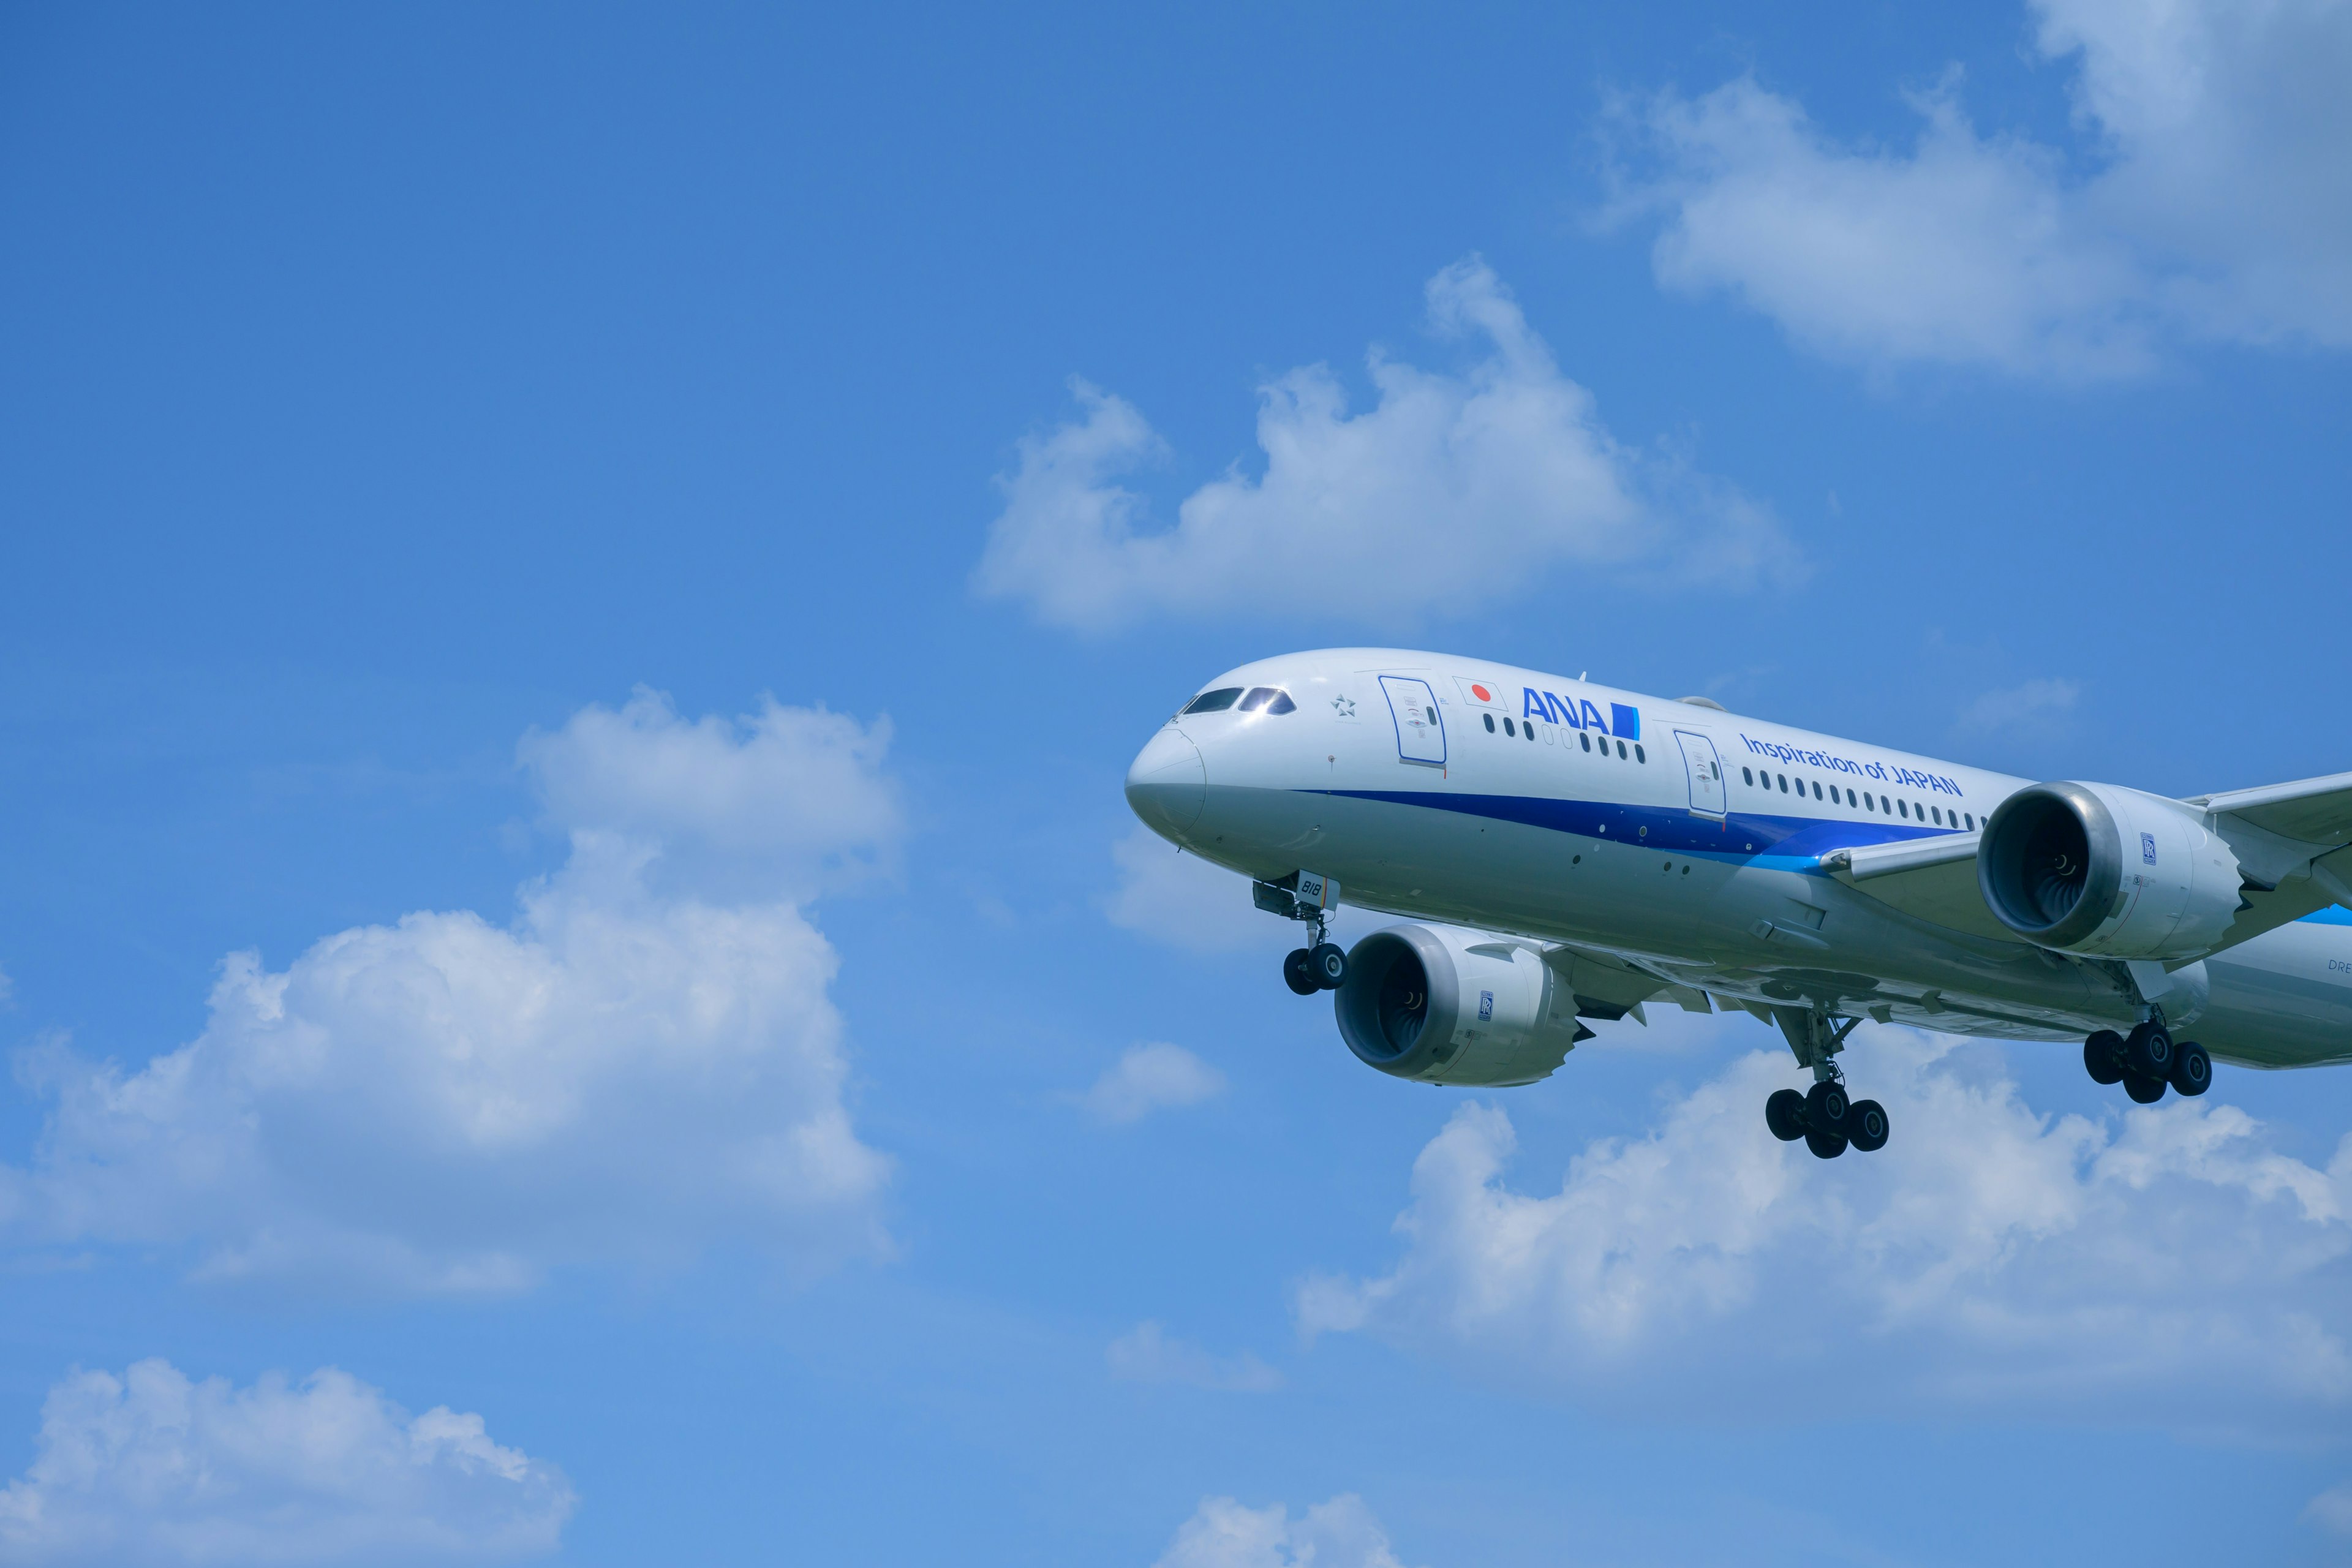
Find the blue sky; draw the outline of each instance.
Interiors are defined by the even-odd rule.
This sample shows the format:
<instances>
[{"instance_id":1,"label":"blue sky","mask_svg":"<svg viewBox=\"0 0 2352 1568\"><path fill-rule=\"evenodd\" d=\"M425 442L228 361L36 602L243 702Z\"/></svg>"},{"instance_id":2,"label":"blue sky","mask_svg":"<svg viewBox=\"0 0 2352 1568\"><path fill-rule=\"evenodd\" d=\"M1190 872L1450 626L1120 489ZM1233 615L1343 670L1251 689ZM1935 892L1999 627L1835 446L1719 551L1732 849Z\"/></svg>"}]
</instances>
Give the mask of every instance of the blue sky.
<instances>
[{"instance_id":1,"label":"blue sky","mask_svg":"<svg viewBox=\"0 0 2352 1568\"><path fill-rule=\"evenodd\" d=\"M2075 1052L1864 1031L1852 1058L1897 1113L1885 1155L1819 1167L1769 1140L1755 1105L1786 1052L1752 1020L1676 1016L1612 1029L1534 1089L1430 1093L1367 1073L1276 973L1289 931L1137 832L1118 788L1127 761L1177 700L1224 667L1328 641L1434 644L1991 765L2189 794L2344 769L2352 250L2344 7L2048 3L2021 8L1024 10L10 8L0 16L1 1026L16 1068L0 1103L0 1562L918 1562L1237 1565L2344 1560L2352 1546L2352 1080L2226 1070L2206 1100L2137 1110L2084 1080Z\"/></svg>"}]
</instances>

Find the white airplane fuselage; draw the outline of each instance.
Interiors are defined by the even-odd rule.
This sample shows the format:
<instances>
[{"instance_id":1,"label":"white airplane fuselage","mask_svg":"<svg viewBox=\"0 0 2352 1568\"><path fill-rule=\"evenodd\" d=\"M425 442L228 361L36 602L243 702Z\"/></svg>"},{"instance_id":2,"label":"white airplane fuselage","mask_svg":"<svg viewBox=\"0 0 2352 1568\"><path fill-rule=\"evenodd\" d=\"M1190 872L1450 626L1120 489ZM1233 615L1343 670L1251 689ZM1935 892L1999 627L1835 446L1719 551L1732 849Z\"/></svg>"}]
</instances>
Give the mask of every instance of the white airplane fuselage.
<instances>
[{"instance_id":1,"label":"white airplane fuselage","mask_svg":"<svg viewBox=\"0 0 2352 1568\"><path fill-rule=\"evenodd\" d=\"M2041 948L1984 919L1950 925L1902 911L1833 874L1833 852L1979 831L1998 805L2035 781L1813 733L1685 700L1660 699L1477 659L1393 649L1333 649L1272 658L1234 668L1202 689L1283 692L1290 710L1230 705L1173 717L1135 761L1127 793L1139 817L1182 849L1264 882L1307 870L1339 883L1347 905L1614 954L1690 990L1767 1007L1809 1006L1955 1033L2026 1039L2080 1038L2145 1016L2123 966ZM2214 952L2165 1003L2169 1021L2223 1060L2273 1068L2352 1059L2352 910L2330 905Z\"/></svg>"}]
</instances>

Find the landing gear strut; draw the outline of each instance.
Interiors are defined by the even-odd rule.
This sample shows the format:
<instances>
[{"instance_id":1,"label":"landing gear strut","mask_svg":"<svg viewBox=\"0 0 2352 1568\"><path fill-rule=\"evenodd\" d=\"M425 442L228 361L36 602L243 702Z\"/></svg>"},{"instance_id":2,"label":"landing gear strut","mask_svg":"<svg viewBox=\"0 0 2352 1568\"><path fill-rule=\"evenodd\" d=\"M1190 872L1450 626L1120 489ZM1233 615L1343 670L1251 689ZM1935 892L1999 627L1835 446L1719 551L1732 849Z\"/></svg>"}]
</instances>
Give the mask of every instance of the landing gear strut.
<instances>
[{"instance_id":1,"label":"landing gear strut","mask_svg":"<svg viewBox=\"0 0 2352 1568\"><path fill-rule=\"evenodd\" d=\"M1308 929L1307 944L1286 954L1283 966L1285 983L1297 994L1308 995L1323 990L1335 990L1344 984L1349 970L1345 952L1328 939L1328 913L1338 903L1339 885L1313 872L1294 872L1278 883L1253 883L1254 900L1258 909L1305 922Z\"/></svg>"},{"instance_id":2,"label":"landing gear strut","mask_svg":"<svg viewBox=\"0 0 2352 1568\"><path fill-rule=\"evenodd\" d=\"M2110 1030L2097 1031L2086 1039L2083 1052L2087 1075L2102 1085L2122 1083L2132 1100L2150 1105L2163 1099L2168 1085L2187 1098L2201 1095L2210 1087L2213 1068L2209 1052L2195 1041L2175 1041L2159 1016L2137 1024L2127 1035Z\"/></svg>"},{"instance_id":3,"label":"landing gear strut","mask_svg":"<svg viewBox=\"0 0 2352 1568\"><path fill-rule=\"evenodd\" d=\"M1890 1133L1885 1109L1874 1100L1851 1100L1834 1058L1860 1019L1838 1020L1822 1009L1774 1008L1774 1015L1801 1067L1811 1068L1816 1080L1807 1092L1783 1088L1768 1098L1765 1118L1773 1135L1784 1142L1801 1140L1818 1159L1837 1158L1850 1147L1866 1153L1884 1148Z\"/></svg>"}]
</instances>

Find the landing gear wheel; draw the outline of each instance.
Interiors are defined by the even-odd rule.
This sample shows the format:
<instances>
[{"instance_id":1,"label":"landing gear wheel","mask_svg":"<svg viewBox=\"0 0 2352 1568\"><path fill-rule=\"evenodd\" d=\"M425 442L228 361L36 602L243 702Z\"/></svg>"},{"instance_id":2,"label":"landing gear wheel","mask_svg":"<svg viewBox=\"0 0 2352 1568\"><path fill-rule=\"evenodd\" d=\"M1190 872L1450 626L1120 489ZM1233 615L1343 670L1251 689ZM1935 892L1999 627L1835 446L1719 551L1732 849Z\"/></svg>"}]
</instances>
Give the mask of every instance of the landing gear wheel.
<instances>
[{"instance_id":1,"label":"landing gear wheel","mask_svg":"<svg viewBox=\"0 0 2352 1568\"><path fill-rule=\"evenodd\" d=\"M1864 1152L1873 1152L1884 1147L1888 1138L1888 1124L1884 1108L1873 1099L1852 1102L1848 1111L1847 1121L1849 1141L1855 1150Z\"/></svg>"},{"instance_id":2,"label":"landing gear wheel","mask_svg":"<svg viewBox=\"0 0 2352 1568\"><path fill-rule=\"evenodd\" d=\"M1843 1085L1831 1079L1815 1083L1804 1097L1805 1120L1809 1133L1834 1138L1842 1150L1849 1130L1850 1103ZM1824 1158L1833 1157L1833 1153L1824 1153L1820 1144L1813 1144L1813 1152Z\"/></svg>"},{"instance_id":3,"label":"landing gear wheel","mask_svg":"<svg viewBox=\"0 0 2352 1568\"><path fill-rule=\"evenodd\" d=\"M2169 1077L2175 1052L2171 1037L2162 1025L2151 1022L2139 1024L2126 1036L2122 1063L2126 1074L2162 1081Z\"/></svg>"},{"instance_id":4,"label":"landing gear wheel","mask_svg":"<svg viewBox=\"0 0 2352 1568\"><path fill-rule=\"evenodd\" d=\"M1844 1152L1849 1140L1838 1134L1809 1131L1805 1134L1805 1142L1811 1152L1817 1157L1824 1160L1836 1158Z\"/></svg>"},{"instance_id":5,"label":"landing gear wheel","mask_svg":"<svg viewBox=\"0 0 2352 1568\"><path fill-rule=\"evenodd\" d=\"M2153 1104L2160 1100L2166 1092L2167 1082L2164 1079L2146 1077L2135 1073L2126 1075L2123 1080L2128 1096L2136 1102L2143 1104Z\"/></svg>"},{"instance_id":6,"label":"landing gear wheel","mask_svg":"<svg viewBox=\"0 0 2352 1568\"><path fill-rule=\"evenodd\" d=\"M1310 974L1321 990L1338 990L1344 983L1349 970L1345 952L1337 943L1324 942L1313 948L1308 955Z\"/></svg>"},{"instance_id":7,"label":"landing gear wheel","mask_svg":"<svg viewBox=\"0 0 2352 1568\"><path fill-rule=\"evenodd\" d=\"M2086 1072L2095 1082L2104 1085L2112 1085L2121 1081L2123 1075L2121 1058L2125 1043L2124 1037L2113 1030L2100 1030L2085 1039L2084 1057Z\"/></svg>"},{"instance_id":8,"label":"landing gear wheel","mask_svg":"<svg viewBox=\"0 0 2352 1568\"><path fill-rule=\"evenodd\" d=\"M2200 1044L2190 1041L2178 1043L2175 1047L2175 1058L2168 1082L2184 1097L2200 1097L2211 1086L2212 1068L2210 1055Z\"/></svg>"},{"instance_id":9,"label":"landing gear wheel","mask_svg":"<svg viewBox=\"0 0 2352 1568\"><path fill-rule=\"evenodd\" d=\"M1792 1089L1781 1089L1769 1097L1765 1111L1768 1127L1775 1137L1783 1142L1794 1142L1805 1135L1805 1103L1803 1095Z\"/></svg>"},{"instance_id":10,"label":"landing gear wheel","mask_svg":"<svg viewBox=\"0 0 2352 1568\"><path fill-rule=\"evenodd\" d=\"M1312 956L1307 949L1302 948L1292 952L1284 959L1283 969L1285 982L1293 992L1301 995L1309 995L1320 989L1313 969Z\"/></svg>"}]
</instances>

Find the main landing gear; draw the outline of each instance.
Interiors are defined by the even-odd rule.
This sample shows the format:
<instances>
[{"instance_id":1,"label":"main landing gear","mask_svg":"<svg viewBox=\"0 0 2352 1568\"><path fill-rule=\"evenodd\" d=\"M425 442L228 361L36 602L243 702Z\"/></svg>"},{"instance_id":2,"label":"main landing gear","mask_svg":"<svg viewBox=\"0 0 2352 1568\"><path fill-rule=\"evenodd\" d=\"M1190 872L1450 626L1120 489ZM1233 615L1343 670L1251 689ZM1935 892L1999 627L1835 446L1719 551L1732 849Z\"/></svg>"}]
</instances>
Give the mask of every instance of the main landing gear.
<instances>
[{"instance_id":1,"label":"main landing gear","mask_svg":"<svg viewBox=\"0 0 2352 1568\"><path fill-rule=\"evenodd\" d=\"M2149 1020L2136 1026L2127 1035L2104 1029L2086 1038L2083 1056L2089 1077L2104 1086L2121 1082L2132 1100L2150 1105L2163 1099L2168 1085L2187 1098L2202 1095L2212 1082L2212 1062L2205 1047L2193 1041L2175 1041L2160 1020Z\"/></svg>"},{"instance_id":2,"label":"main landing gear","mask_svg":"<svg viewBox=\"0 0 2352 1568\"><path fill-rule=\"evenodd\" d=\"M1874 1100L1851 1100L1841 1071L1833 1059L1860 1019L1837 1020L1825 1011L1791 1008L1773 1008L1774 1015L1801 1067L1811 1068L1816 1080L1807 1092L1786 1088L1774 1092L1766 1102L1766 1121L1773 1135L1784 1142L1804 1141L1811 1152L1820 1159L1838 1158L1849 1146L1866 1153L1884 1148L1890 1132L1885 1109Z\"/></svg>"}]
</instances>

